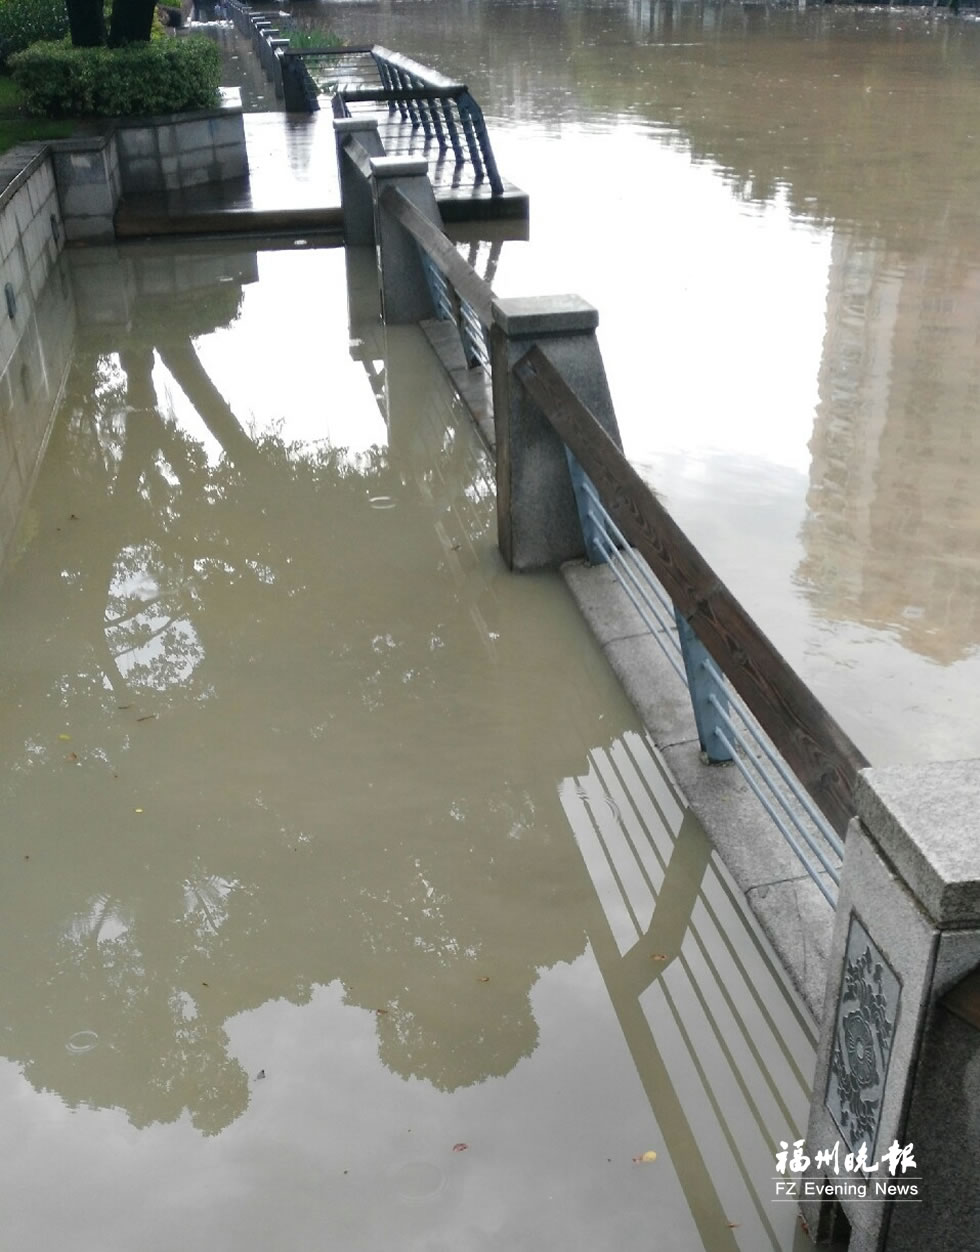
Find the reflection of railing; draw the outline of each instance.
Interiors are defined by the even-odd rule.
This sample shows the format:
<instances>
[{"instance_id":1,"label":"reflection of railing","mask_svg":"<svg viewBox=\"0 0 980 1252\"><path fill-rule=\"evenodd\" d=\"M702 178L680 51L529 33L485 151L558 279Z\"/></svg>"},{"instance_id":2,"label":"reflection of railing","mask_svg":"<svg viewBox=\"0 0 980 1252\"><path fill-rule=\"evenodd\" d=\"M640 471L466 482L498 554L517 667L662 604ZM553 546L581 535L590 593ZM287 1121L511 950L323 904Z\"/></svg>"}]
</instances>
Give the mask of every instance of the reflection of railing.
<instances>
[{"instance_id":1,"label":"reflection of railing","mask_svg":"<svg viewBox=\"0 0 980 1252\"><path fill-rule=\"evenodd\" d=\"M775 1143L803 1133L815 1041L813 1026L788 992L743 904L645 738L630 732L606 748L592 751L587 772L560 785L560 798L600 904L589 925L589 941L668 1152L706 1247L784 1248L792 1214L772 1204L768 1193ZM739 1237L722 1242L737 1212Z\"/></svg>"}]
</instances>

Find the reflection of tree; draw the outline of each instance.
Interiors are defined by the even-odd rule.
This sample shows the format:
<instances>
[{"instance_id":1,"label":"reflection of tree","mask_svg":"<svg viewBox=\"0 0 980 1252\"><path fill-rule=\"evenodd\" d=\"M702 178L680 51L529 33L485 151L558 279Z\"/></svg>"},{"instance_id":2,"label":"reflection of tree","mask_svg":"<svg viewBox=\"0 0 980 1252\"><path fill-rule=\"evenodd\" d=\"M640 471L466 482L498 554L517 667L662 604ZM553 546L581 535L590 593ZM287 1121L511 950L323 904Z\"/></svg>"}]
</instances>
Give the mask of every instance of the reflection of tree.
<instances>
[{"instance_id":1,"label":"reflection of tree","mask_svg":"<svg viewBox=\"0 0 980 1252\"><path fill-rule=\"evenodd\" d=\"M479 483L456 479L467 434L440 424L400 438L398 458L377 449L354 464L334 447L296 448L275 437L253 444L204 372L189 339L145 341L137 318L117 359L80 353L35 497L40 534L6 584L1 720L6 743L20 745L0 786L9 830L0 927L8 954L0 980L6 1013L2 1047L37 1087L56 1088L71 1105L123 1106L136 1125L189 1114L209 1134L228 1124L248 1102L248 1079L227 1053L226 1019L277 996L303 1003L314 985L342 979L350 1003L376 1013L382 1056L391 1068L449 1089L507 1071L535 1045L528 995L538 968L576 956L585 940L572 920L545 930L510 898L526 882L579 882L573 852L548 832L561 818L555 797L534 798L531 774L562 777L577 695L542 691L540 720L526 723L513 705L512 682L534 689L536 661L554 646L534 617L535 580L522 583L519 626L492 588L498 569L468 548L491 530L492 502ZM152 380L155 348L224 450L214 463L158 406ZM486 752L486 769L475 777L464 744L476 738ZM94 1030L98 1047L72 1050L71 1039ZM406 605L405 596L424 584L427 603ZM398 511L369 508L376 497L390 497ZM455 527L456 542L439 545L445 527Z\"/></svg>"}]
</instances>

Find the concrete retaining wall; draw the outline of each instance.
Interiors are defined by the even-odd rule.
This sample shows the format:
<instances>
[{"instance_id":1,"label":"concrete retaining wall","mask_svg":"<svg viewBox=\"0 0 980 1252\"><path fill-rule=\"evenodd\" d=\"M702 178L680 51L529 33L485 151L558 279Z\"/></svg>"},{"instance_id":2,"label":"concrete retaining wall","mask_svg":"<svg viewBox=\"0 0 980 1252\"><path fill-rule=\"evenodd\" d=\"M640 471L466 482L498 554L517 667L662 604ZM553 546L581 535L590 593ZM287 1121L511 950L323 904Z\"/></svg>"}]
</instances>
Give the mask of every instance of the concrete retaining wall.
<instances>
[{"instance_id":1,"label":"concrete retaining wall","mask_svg":"<svg viewBox=\"0 0 980 1252\"><path fill-rule=\"evenodd\" d=\"M249 174L240 91L225 89L222 109L116 122L100 135L56 141L51 145L56 180L68 241L111 242L114 238L114 216L122 195L177 192L203 184L243 178Z\"/></svg>"},{"instance_id":2,"label":"concrete retaining wall","mask_svg":"<svg viewBox=\"0 0 980 1252\"><path fill-rule=\"evenodd\" d=\"M52 161L45 144L24 144L10 150L0 160L0 326L0 572L13 558L19 525L43 455L68 368L75 324L74 303L66 274L62 282L50 281L64 246L65 238Z\"/></svg>"}]
</instances>

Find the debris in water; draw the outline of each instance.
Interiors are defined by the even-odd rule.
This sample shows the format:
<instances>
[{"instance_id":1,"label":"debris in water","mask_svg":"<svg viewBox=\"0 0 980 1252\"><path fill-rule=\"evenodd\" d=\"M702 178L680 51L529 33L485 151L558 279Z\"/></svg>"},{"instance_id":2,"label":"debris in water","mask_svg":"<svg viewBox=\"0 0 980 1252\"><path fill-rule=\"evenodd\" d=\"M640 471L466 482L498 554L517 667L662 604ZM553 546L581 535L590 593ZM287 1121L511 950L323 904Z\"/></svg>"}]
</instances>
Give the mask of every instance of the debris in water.
<instances>
[{"instance_id":1,"label":"debris in water","mask_svg":"<svg viewBox=\"0 0 980 1252\"><path fill-rule=\"evenodd\" d=\"M156 718L156 714L150 714L148 715L144 715L137 718L137 722L143 722L148 720L152 720Z\"/></svg>"},{"instance_id":2,"label":"debris in water","mask_svg":"<svg viewBox=\"0 0 980 1252\"><path fill-rule=\"evenodd\" d=\"M650 955L650 960L661 961L665 961L668 959L667 954L661 953L654 953Z\"/></svg>"},{"instance_id":3,"label":"debris in water","mask_svg":"<svg viewBox=\"0 0 980 1252\"><path fill-rule=\"evenodd\" d=\"M266 1078L266 1072L263 1067L255 1076L256 1080L261 1080Z\"/></svg>"},{"instance_id":4,"label":"debris in water","mask_svg":"<svg viewBox=\"0 0 980 1252\"><path fill-rule=\"evenodd\" d=\"M478 976L478 981L482 983L486 983L490 981L490 976Z\"/></svg>"},{"instance_id":5,"label":"debris in water","mask_svg":"<svg viewBox=\"0 0 980 1252\"><path fill-rule=\"evenodd\" d=\"M66 733L60 733L58 736L59 740L64 741L71 741L71 735Z\"/></svg>"},{"instance_id":6,"label":"debris in water","mask_svg":"<svg viewBox=\"0 0 980 1252\"><path fill-rule=\"evenodd\" d=\"M387 1008L377 1008L374 1010L377 1015L387 1015L389 1011Z\"/></svg>"},{"instance_id":7,"label":"debris in water","mask_svg":"<svg viewBox=\"0 0 980 1252\"><path fill-rule=\"evenodd\" d=\"M654 1162L657 1158L657 1151L649 1150L639 1155L632 1158L634 1164L649 1163Z\"/></svg>"},{"instance_id":8,"label":"debris in water","mask_svg":"<svg viewBox=\"0 0 980 1252\"><path fill-rule=\"evenodd\" d=\"M454 1143L452 1151L456 1152L461 1152L467 1150L469 1145L463 1142Z\"/></svg>"}]
</instances>

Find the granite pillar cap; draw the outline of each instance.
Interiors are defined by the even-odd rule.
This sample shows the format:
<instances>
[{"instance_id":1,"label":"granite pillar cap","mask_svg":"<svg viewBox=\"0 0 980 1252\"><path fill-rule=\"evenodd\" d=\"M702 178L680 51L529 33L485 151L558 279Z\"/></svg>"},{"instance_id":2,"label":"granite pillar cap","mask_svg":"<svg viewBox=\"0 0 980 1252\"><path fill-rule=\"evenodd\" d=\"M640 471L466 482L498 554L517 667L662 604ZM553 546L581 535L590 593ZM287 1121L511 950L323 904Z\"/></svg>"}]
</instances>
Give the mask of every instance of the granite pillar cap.
<instances>
[{"instance_id":1,"label":"granite pillar cap","mask_svg":"<svg viewBox=\"0 0 980 1252\"><path fill-rule=\"evenodd\" d=\"M491 311L494 324L500 327L508 337L526 337L549 334L593 332L598 324L598 310L575 293L501 299L493 301Z\"/></svg>"},{"instance_id":2,"label":"granite pillar cap","mask_svg":"<svg viewBox=\"0 0 980 1252\"><path fill-rule=\"evenodd\" d=\"M860 772L855 785L855 802L861 823L920 904L940 928L980 927L980 760L971 760L869 768Z\"/></svg>"},{"instance_id":3,"label":"granite pillar cap","mask_svg":"<svg viewBox=\"0 0 980 1252\"><path fill-rule=\"evenodd\" d=\"M346 134L362 131L378 131L378 119L374 117L354 117L352 118L335 118L332 123L336 133Z\"/></svg>"},{"instance_id":4,"label":"granite pillar cap","mask_svg":"<svg viewBox=\"0 0 980 1252\"><path fill-rule=\"evenodd\" d=\"M428 161L424 158L414 158L398 156L387 156L385 157L372 157L370 163L373 176L378 179L427 175L428 171Z\"/></svg>"}]
</instances>

